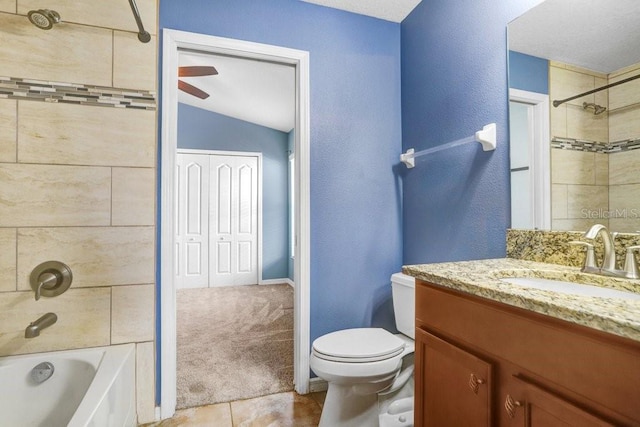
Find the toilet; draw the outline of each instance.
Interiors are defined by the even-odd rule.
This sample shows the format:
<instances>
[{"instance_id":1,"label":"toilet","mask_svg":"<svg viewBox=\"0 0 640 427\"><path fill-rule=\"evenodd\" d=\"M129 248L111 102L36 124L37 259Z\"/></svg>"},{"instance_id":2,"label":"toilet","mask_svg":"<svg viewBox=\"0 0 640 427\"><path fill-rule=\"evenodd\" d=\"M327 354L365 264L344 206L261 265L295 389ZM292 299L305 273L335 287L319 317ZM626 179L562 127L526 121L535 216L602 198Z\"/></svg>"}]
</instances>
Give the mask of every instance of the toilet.
<instances>
[{"instance_id":1,"label":"toilet","mask_svg":"<svg viewBox=\"0 0 640 427\"><path fill-rule=\"evenodd\" d=\"M327 381L328 387L319 425L319 427L413 427L413 361L415 328L415 278L396 272L391 278L393 302L396 326L400 334L393 334L381 328L358 328L342 330L327 334L314 340L310 360L310 367L317 376Z\"/></svg>"}]
</instances>

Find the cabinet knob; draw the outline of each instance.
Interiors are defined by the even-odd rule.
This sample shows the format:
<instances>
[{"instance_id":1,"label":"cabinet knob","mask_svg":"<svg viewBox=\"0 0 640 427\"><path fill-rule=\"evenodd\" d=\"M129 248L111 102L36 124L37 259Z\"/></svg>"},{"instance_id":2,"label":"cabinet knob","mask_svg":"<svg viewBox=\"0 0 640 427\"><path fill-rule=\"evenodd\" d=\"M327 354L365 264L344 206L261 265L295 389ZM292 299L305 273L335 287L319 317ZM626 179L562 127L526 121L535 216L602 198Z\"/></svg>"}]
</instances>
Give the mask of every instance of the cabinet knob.
<instances>
[{"instance_id":1,"label":"cabinet knob","mask_svg":"<svg viewBox=\"0 0 640 427\"><path fill-rule=\"evenodd\" d=\"M514 399L508 394L505 401L504 406L506 411L510 418L514 418L515 417L517 408L522 406L522 403L519 401Z\"/></svg>"},{"instance_id":2,"label":"cabinet knob","mask_svg":"<svg viewBox=\"0 0 640 427\"><path fill-rule=\"evenodd\" d=\"M471 390L476 394L478 393L479 385L484 384L485 380L482 379L477 377L474 373L471 373L468 384Z\"/></svg>"}]
</instances>

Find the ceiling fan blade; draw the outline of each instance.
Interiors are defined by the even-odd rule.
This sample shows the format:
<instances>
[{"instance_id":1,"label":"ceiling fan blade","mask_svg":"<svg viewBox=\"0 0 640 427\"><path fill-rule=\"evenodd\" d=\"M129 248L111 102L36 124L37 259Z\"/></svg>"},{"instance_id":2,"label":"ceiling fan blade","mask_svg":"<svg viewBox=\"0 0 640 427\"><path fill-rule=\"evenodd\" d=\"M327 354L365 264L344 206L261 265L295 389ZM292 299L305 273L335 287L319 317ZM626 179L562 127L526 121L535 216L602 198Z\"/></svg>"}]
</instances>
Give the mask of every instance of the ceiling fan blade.
<instances>
[{"instance_id":1,"label":"ceiling fan blade","mask_svg":"<svg viewBox=\"0 0 640 427\"><path fill-rule=\"evenodd\" d=\"M191 77L204 76L217 75L218 72L215 67L211 66L183 66L178 68L178 77Z\"/></svg>"},{"instance_id":2,"label":"ceiling fan blade","mask_svg":"<svg viewBox=\"0 0 640 427\"><path fill-rule=\"evenodd\" d=\"M205 99L209 97L209 94L194 86L185 82L178 80L178 89L183 91L189 94L197 97L201 99Z\"/></svg>"}]
</instances>

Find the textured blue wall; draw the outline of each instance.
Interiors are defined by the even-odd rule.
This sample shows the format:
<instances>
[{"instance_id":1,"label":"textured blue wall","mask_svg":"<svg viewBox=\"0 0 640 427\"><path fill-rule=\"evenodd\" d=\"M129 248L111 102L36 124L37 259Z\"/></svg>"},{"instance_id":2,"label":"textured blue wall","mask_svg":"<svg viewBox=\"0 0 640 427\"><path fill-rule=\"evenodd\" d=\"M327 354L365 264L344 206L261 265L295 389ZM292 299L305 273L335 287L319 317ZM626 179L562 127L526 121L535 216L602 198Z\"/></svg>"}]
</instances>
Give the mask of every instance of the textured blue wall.
<instances>
[{"instance_id":1,"label":"textured blue wall","mask_svg":"<svg viewBox=\"0 0 640 427\"><path fill-rule=\"evenodd\" d=\"M549 62L545 59L513 51L509 51L509 87L517 89L545 94L549 94Z\"/></svg>"},{"instance_id":2,"label":"textured blue wall","mask_svg":"<svg viewBox=\"0 0 640 427\"><path fill-rule=\"evenodd\" d=\"M495 152L483 152L480 145L475 143L419 158L415 168L405 172L403 200L404 263L408 264L501 257L505 255L505 238L510 219L506 24L541 0L475 0L423 0L401 24L402 68L402 107L403 151L409 148L420 150L472 135L486 124L497 123L498 146Z\"/></svg>"},{"instance_id":3,"label":"textured blue wall","mask_svg":"<svg viewBox=\"0 0 640 427\"><path fill-rule=\"evenodd\" d=\"M262 164L263 190L263 209L263 263L262 280L288 278L289 249L288 244L288 218L289 214L288 197L288 133L283 132L228 117L184 104L179 104L178 115L178 148L232 151L259 152L263 153Z\"/></svg>"},{"instance_id":4,"label":"textured blue wall","mask_svg":"<svg viewBox=\"0 0 640 427\"><path fill-rule=\"evenodd\" d=\"M349 327L368 326L376 322L378 312L390 298L390 275L400 269L402 260L401 191L394 168L401 150L400 25L294 0L194 0L187 2L162 0L160 4L160 28L169 28L282 46L310 52L311 196L311 340L330 331Z\"/></svg>"}]
</instances>

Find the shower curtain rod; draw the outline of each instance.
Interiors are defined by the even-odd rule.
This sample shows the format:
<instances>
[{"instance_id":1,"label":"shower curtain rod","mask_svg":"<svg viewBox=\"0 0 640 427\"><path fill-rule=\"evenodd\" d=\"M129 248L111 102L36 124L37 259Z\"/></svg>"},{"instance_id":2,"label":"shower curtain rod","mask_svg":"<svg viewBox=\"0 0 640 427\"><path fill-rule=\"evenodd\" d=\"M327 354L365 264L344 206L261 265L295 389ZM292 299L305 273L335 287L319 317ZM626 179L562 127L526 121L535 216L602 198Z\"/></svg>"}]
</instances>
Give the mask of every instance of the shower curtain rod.
<instances>
[{"instance_id":1,"label":"shower curtain rod","mask_svg":"<svg viewBox=\"0 0 640 427\"><path fill-rule=\"evenodd\" d=\"M139 40L144 43L148 43L151 38L150 34L146 31L145 31L135 0L129 0L130 6L139 30L138 37Z\"/></svg>"},{"instance_id":2,"label":"shower curtain rod","mask_svg":"<svg viewBox=\"0 0 640 427\"><path fill-rule=\"evenodd\" d=\"M640 78L640 74L635 76L624 79L620 81L603 86L568 98L561 100L554 100L552 104L555 108L566 102L591 94L619 85L623 84L636 79Z\"/></svg>"}]
</instances>

